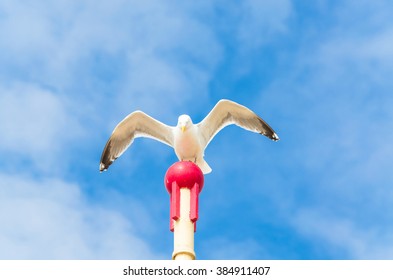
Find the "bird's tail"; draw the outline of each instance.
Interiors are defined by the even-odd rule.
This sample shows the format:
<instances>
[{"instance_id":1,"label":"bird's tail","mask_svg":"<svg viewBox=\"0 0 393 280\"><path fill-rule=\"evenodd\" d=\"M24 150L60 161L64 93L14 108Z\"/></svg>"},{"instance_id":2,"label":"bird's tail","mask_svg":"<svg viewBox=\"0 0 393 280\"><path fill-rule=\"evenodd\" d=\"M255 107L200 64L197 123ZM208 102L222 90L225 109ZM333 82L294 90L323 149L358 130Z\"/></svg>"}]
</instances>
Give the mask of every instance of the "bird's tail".
<instances>
[{"instance_id":1,"label":"bird's tail","mask_svg":"<svg viewBox=\"0 0 393 280\"><path fill-rule=\"evenodd\" d=\"M197 161L197 164L200 168L202 170L203 174L207 174L211 172L212 170L205 160L202 157L201 159Z\"/></svg>"}]
</instances>

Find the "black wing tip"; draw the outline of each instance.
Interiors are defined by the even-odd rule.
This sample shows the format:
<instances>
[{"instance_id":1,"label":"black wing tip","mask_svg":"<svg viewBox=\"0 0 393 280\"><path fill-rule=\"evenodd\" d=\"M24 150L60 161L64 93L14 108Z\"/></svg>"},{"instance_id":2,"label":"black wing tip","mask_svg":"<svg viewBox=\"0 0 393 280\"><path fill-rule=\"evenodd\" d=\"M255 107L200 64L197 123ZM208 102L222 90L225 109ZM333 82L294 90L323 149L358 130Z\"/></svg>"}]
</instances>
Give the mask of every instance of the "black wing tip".
<instances>
[{"instance_id":1,"label":"black wing tip","mask_svg":"<svg viewBox=\"0 0 393 280\"><path fill-rule=\"evenodd\" d=\"M280 139L276 133L274 132L270 134L269 134L262 132L260 134L265 136L274 141L275 142L279 141Z\"/></svg>"},{"instance_id":2,"label":"black wing tip","mask_svg":"<svg viewBox=\"0 0 393 280\"><path fill-rule=\"evenodd\" d=\"M99 168L100 173L104 172L102 171L107 171L108 167L103 163L101 161Z\"/></svg>"},{"instance_id":3,"label":"black wing tip","mask_svg":"<svg viewBox=\"0 0 393 280\"><path fill-rule=\"evenodd\" d=\"M280 139L276 133L272 133L274 134L270 137L269 138L276 142L280 140Z\"/></svg>"},{"instance_id":4,"label":"black wing tip","mask_svg":"<svg viewBox=\"0 0 393 280\"><path fill-rule=\"evenodd\" d=\"M100 161L99 169L100 173L107 171L109 167L112 163L112 162L107 163L101 162Z\"/></svg>"},{"instance_id":5,"label":"black wing tip","mask_svg":"<svg viewBox=\"0 0 393 280\"><path fill-rule=\"evenodd\" d=\"M111 137L106 144L102 154L101 156L99 168L100 173L103 173L101 172L106 171L116 158L113 160L111 159L110 152L112 144L112 137Z\"/></svg>"},{"instance_id":6,"label":"black wing tip","mask_svg":"<svg viewBox=\"0 0 393 280\"><path fill-rule=\"evenodd\" d=\"M280 140L279 136L275 133L273 129L261 118L258 116L257 116L259 120L262 127L260 134L263 135L276 142Z\"/></svg>"}]
</instances>

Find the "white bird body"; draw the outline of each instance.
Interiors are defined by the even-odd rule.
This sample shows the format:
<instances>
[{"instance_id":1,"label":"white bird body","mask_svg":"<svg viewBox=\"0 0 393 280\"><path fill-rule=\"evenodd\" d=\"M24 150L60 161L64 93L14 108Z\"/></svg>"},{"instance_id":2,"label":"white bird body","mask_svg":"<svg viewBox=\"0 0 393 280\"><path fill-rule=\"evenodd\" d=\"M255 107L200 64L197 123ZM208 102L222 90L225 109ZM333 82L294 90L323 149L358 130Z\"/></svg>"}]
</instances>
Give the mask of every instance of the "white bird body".
<instances>
[{"instance_id":1,"label":"white bird body","mask_svg":"<svg viewBox=\"0 0 393 280\"><path fill-rule=\"evenodd\" d=\"M210 173L211 169L204 159L204 151L211 140L221 129L231 124L234 124L247 130L259 133L264 135L275 141L279 140L278 136L269 125L248 108L229 100L220 100L207 116L199 124L193 125L191 118L187 115L181 115L178 120L178 124L174 127L166 125L149 116L141 111L135 111L118 124L107 142L101 157L100 167L100 171L105 171L132 143L135 137L148 137L157 140L174 148L175 153L180 161L191 161L197 164L201 169L204 174Z\"/></svg>"},{"instance_id":2,"label":"white bird body","mask_svg":"<svg viewBox=\"0 0 393 280\"><path fill-rule=\"evenodd\" d=\"M204 174L210 173L211 169L204 159L204 150L205 148L201 142L198 136L200 134L199 127L192 124L191 118L187 115L183 115L179 117L180 128L181 128L183 121L185 129L183 130L177 127L174 128L174 143L173 147L176 155L180 161L191 161L197 164L202 170Z\"/></svg>"},{"instance_id":3,"label":"white bird body","mask_svg":"<svg viewBox=\"0 0 393 280\"><path fill-rule=\"evenodd\" d=\"M194 126L183 132L175 129L174 138L174 145L173 147L177 156L181 161L185 160L190 161L196 161L196 158L202 154L202 149L201 144L197 136L197 128Z\"/></svg>"}]
</instances>

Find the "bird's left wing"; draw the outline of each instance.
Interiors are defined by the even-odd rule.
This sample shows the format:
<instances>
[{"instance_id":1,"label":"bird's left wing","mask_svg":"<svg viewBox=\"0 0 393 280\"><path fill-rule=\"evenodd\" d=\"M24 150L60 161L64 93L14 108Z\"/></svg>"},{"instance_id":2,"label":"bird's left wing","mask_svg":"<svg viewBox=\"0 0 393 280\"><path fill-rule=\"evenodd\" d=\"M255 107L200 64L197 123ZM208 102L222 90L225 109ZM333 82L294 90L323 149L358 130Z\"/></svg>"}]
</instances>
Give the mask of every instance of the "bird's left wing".
<instances>
[{"instance_id":1,"label":"bird's left wing","mask_svg":"<svg viewBox=\"0 0 393 280\"><path fill-rule=\"evenodd\" d=\"M141 111L136 111L131 113L116 126L112 134L106 144L101 157L100 164L100 171L107 170L110 165L120 156L124 153L124 152L132 143L135 138L140 137L148 137L159 141L172 147L173 145L173 128L160 122Z\"/></svg>"},{"instance_id":2,"label":"bird's left wing","mask_svg":"<svg viewBox=\"0 0 393 280\"><path fill-rule=\"evenodd\" d=\"M222 129L227 126L233 124L250 131L262 134L274 141L278 141L279 138L272 128L261 118L248 108L232 101L223 99L219 101L207 116L197 125L202 137L202 145L206 147L214 136Z\"/></svg>"}]
</instances>

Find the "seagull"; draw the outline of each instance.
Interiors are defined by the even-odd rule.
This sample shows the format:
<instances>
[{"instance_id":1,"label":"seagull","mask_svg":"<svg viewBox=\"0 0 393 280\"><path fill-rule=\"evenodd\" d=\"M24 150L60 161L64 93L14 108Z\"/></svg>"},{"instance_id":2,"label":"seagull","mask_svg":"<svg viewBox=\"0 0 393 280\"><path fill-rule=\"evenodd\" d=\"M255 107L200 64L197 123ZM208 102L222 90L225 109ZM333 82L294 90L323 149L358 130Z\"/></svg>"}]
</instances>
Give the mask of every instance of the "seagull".
<instances>
[{"instance_id":1,"label":"seagull","mask_svg":"<svg viewBox=\"0 0 393 280\"><path fill-rule=\"evenodd\" d=\"M198 125L193 123L189 115L180 115L176 127L169 126L155 119L143 112L138 110L133 112L124 118L115 128L106 144L101 157L99 168L100 172L106 171L111 164L126 151L126 150L133 142L135 138L142 137L152 138L174 148L175 153L180 161L191 161L198 165L204 174L209 174L212 170L204 159L204 152L209 143L218 132L225 127L232 124L236 125L246 130L261 134L269 138L274 141L278 141L279 137L269 125L261 118L248 108L233 101L222 99L215 106L205 118Z\"/></svg>"}]
</instances>

